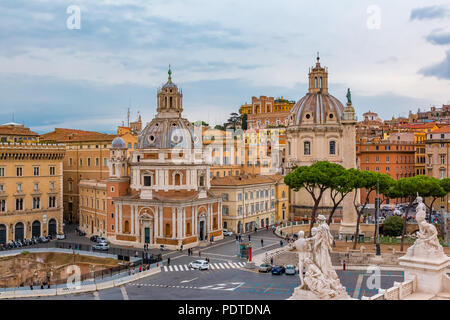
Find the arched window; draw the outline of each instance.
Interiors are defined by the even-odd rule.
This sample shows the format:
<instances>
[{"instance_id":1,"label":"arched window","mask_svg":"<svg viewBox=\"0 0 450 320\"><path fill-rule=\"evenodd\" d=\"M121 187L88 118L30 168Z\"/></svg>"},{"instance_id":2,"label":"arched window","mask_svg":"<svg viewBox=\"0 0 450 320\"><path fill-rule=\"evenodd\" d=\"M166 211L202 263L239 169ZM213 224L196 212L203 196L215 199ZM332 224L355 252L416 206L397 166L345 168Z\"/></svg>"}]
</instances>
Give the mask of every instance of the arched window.
<instances>
[{"instance_id":1,"label":"arched window","mask_svg":"<svg viewBox=\"0 0 450 320\"><path fill-rule=\"evenodd\" d=\"M174 176L174 184L177 185L181 185L181 175L178 173L177 172Z\"/></svg>"},{"instance_id":2,"label":"arched window","mask_svg":"<svg viewBox=\"0 0 450 320\"><path fill-rule=\"evenodd\" d=\"M317 77L315 77L314 80L314 87L317 88Z\"/></svg>"},{"instance_id":3,"label":"arched window","mask_svg":"<svg viewBox=\"0 0 450 320\"><path fill-rule=\"evenodd\" d=\"M311 153L311 143L309 141L305 141L304 144L304 155L310 155Z\"/></svg>"},{"instance_id":4,"label":"arched window","mask_svg":"<svg viewBox=\"0 0 450 320\"><path fill-rule=\"evenodd\" d=\"M329 149L330 155L335 155L336 153L336 142L334 141L330 141L329 145Z\"/></svg>"},{"instance_id":5,"label":"arched window","mask_svg":"<svg viewBox=\"0 0 450 320\"><path fill-rule=\"evenodd\" d=\"M204 185L204 177L202 174L200 177L199 184L202 188Z\"/></svg>"},{"instance_id":6,"label":"arched window","mask_svg":"<svg viewBox=\"0 0 450 320\"><path fill-rule=\"evenodd\" d=\"M323 84L322 77L320 77L320 88L323 88Z\"/></svg>"},{"instance_id":7,"label":"arched window","mask_svg":"<svg viewBox=\"0 0 450 320\"><path fill-rule=\"evenodd\" d=\"M187 235L191 235L191 225L188 221L186 229L186 233Z\"/></svg>"},{"instance_id":8,"label":"arched window","mask_svg":"<svg viewBox=\"0 0 450 320\"><path fill-rule=\"evenodd\" d=\"M124 231L125 233L129 233L129 227L130 229L129 222L128 220L125 220L124 227Z\"/></svg>"},{"instance_id":9,"label":"arched window","mask_svg":"<svg viewBox=\"0 0 450 320\"><path fill-rule=\"evenodd\" d=\"M172 97L170 97L170 108L172 108Z\"/></svg>"},{"instance_id":10,"label":"arched window","mask_svg":"<svg viewBox=\"0 0 450 320\"><path fill-rule=\"evenodd\" d=\"M167 109L167 97L165 97L165 106Z\"/></svg>"}]
</instances>

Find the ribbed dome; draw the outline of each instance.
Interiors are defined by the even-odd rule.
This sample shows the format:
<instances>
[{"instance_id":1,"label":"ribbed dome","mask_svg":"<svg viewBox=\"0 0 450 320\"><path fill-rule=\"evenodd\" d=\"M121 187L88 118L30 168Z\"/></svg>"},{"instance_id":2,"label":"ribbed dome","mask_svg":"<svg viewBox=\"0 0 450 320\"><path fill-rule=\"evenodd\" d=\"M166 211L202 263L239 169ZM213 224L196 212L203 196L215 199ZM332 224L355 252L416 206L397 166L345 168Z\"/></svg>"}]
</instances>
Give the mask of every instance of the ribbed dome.
<instances>
[{"instance_id":1,"label":"ribbed dome","mask_svg":"<svg viewBox=\"0 0 450 320\"><path fill-rule=\"evenodd\" d=\"M304 97L297 102L291 110L291 114L289 120L289 125L312 124L323 124L340 122L342 119L344 107L338 99L327 93L307 93Z\"/></svg>"},{"instance_id":2,"label":"ribbed dome","mask_svg":"<svg viewBox=\"0 0 450 320\"><path fill-rule=\"evenodd\" d=\"M194 135L193 125L186 119L182 118L155 118L142 130L138 138L138 149L166 149L175 148L192 149L194 146L194 140L198 140Z\"/></svg>"},{"instance_id":3,"label":"ribbed dome","mask_svg":"<svg viewBox=\"0 0 450 320\"><path fill-rule=\"evenodd\" d=\"M116 137L112 142L112 148L115 149L127 149L125 141L120 137Z\"/></svg>"}]
</instances>

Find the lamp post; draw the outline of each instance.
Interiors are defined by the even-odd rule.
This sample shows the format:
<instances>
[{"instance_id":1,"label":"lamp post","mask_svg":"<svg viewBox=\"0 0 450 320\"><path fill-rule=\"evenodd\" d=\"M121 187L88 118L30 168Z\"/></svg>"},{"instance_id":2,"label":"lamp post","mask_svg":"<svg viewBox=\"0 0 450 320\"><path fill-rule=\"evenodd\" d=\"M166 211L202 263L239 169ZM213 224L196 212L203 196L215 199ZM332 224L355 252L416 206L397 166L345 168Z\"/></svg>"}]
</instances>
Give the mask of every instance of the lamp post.
<instances>
[{"instance_id":1,"label":"lamp post","mask_svg":"<svg viewBox=\"0 0 450 320\"><path fill-rule=\"evenodd\" d=\"M380 244L379 233L379 229L378 220L380 203L379 194L379 180L377 180L377 192L376 211L375 223L376 225L376 255L379 256L381 255Z\"/></svg>"}]
</instances>

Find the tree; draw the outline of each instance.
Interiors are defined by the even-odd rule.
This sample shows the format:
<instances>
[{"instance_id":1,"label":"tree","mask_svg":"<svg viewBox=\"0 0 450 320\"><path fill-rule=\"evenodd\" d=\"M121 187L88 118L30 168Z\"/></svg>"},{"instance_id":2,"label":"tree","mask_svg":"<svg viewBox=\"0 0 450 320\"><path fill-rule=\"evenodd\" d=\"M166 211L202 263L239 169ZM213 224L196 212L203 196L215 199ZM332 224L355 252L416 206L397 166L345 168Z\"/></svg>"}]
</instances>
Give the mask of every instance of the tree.
<instances>
[{"instance_id":1,"label":"tree","mask_svg":"<svg viewBox=\"0 0 450 320\"><path fill-rule=\"evenodd\" d=\"M210 125L204 121L200 120L197 121L192 123L194 126L203 126L207 127Z\"/></svg>"},{"instance_id":2,"label":"tree","mask_svg":"<svg viewBox=\"0 0 450 320\"><path fill-rule=\"evenodd\" d=\"M248 116L247 114L243 114L241 118L242 118L242 128L243 130L247 130L248 129L248 125L247 122Z\"/></svg>"},{"instance_id":3,"label":"tree","mask_svg":"<svg viewBox=\"0 0 450 320\"><path fill-rule=\"evenodd\" d=\"M296 192L303 188L311 195L314 203L311 214L310 233L315 221L317 209L324 193L332 184L332 179L342 174L343 170L343 167L337 164L326 161L319 161L309 166L302 166L298 167L287 175L285 176L284 180L287 185Z\"/></svg>"},{"instance_id":4,"label":"tree","mask_svg":"<svg viewBox=\"0 0 450 320\"><path fill-rule=\"evenodd\" d=\"M358 198L358 194L359 193L355 192L353 203L356 211L357 211L357 222L354 239L353 249L356 249L356 247L359 235L359 228L361 216L369 202L370 196L378 187L381 193L387 193L389 189L395 181L387 174L381 174L377 172L367 171L363 171L356 169L349 169L350 178L353 182L353 187L356 189L360 189L364 188L366 191L366 196L362 205L359 202Z\"/></svg>"},{"instance_id":5,"label":"tree","mask_svg":"<svg viewBox=\"0 0 450 320\"><path fill-rule=\"evenodd\" d=\"M241 117L236 113L234 112L230 114L230 118L228 119L226 124L224 124L224 126L225 128L227 124L229 124L233 125L233 129L236 130L236 125L240 123L241 123Z\"/></svg>"},{"instance_id":6,"label":"tree","mask_svg":"<svg viewBox=\"0 0 450 320\"><path fill-rule=\"evenodd\" d=\"M216 130L218 130L225 131L225 127L220 125L217 125L213 128Z\"/></svg>"},{"instance_id":7,"label":"tree","mask_svg":"<svg viewBox=\"0 0 450 320\"><path fill-rule=\"evenodd\" d=\"M383 228L383 234L388 236L392 236L396 237L402 234L403 225L403 221L402 217L393 215L387 218L384 223Z\"/></svg>"},{"instance_id":8,"label":"tree","mask_svg":"<svg viewBox=\"0 0 450 320\"><path fill-rule=\"evenodd\" d=\"M342 202L347 195L354 190L353 183L351 179L351 175L343 166L340 174L332 178L330 182L330 197L333 203L333 207L328 218L328 224L330 225L332 222L332 218L337 208Z\"/></svg>"},{"instance_id":9,"label":"tree","mask_svg":"<svg viewBox=\"0 0 450 320\"><path fill-rule=\"evenodd\" d=\"M401 244L401 251L403 251L404 243L404 238L406 231L407 220L409 211L412 206L414 201L418 195L422 196L423 198L427 197L431 197L433 198L432 202L428 208L431 208L435 200L439 197L443 196L444 190L441 186L438 179L433 178L421 175L412 177L402 178L397 181L396 188L395 192L397 197L408 198L409 202L404 215L404 221L402 233Z\"/></svg>"}]
</instances>

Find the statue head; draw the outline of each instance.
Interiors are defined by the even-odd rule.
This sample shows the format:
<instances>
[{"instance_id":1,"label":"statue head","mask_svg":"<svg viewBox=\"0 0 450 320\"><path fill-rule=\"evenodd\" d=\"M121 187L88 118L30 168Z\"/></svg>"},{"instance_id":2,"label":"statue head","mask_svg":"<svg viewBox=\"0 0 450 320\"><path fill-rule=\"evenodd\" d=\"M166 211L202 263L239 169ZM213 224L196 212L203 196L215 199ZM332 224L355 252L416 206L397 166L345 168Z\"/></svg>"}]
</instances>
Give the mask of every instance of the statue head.
<instances>
[{"instance_id":1,"label":"statue head","mask_svg":"<svg viewBox=\"0 0 450 320\"><path fill-rule=\"evenodd\" d=\"M419 196L418 195L416 199L418 203L422 203L423 202L423 198Z\"/></svg>"},{"instance_id":2,"label":"statue head","mask_svg":"<svg viewBox=\"0 0 450 320\"><path fill-rule=\"evenodd\" d=\"M304 231L299 231L297 234L298 238L304 238Z\"/></svg>"},{"instance_id":3,"label":"statue head","mask_svg":"<svg viewBox=\"0 0 450 320\"><path fill-rule=\"evenodd\" d=\"M321 224L325 222L326 220L325 216L323 215L319 215L317 218L319 224Z\"/></svg>"},{"instance_id":4,"label":"statue head","mask_svg":"<svg viewBox=\"0 0 450 320\"><path fill-rule=\"evenodd\" d=\"M318 229L315 227L314 226L311 230L311 235L313 236L317 234Z\"/></svg>"}]
</instances>

